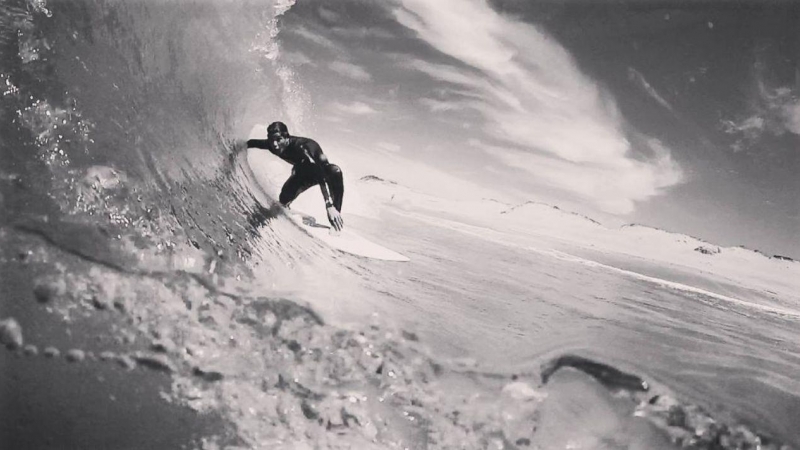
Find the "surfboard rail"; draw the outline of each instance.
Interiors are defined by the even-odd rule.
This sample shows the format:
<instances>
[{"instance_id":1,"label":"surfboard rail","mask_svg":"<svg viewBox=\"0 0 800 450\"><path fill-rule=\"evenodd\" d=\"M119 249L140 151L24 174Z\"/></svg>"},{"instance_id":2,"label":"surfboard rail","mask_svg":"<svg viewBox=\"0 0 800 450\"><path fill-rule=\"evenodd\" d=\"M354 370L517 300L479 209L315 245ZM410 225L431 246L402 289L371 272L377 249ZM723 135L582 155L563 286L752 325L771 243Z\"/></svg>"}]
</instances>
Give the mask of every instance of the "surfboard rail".
<instances>
[{"instance_id":1,"label":"surfboard rail","mask_svg":"<svg viewBox=\"0 0 800 450\"><path fill-rule=\"evenodd\" d=\"M312 215L293 209L286 209L287 217L296 225L309 235L321 241L331 248L346 253L367 258L387 261L402 262L411 261L408 257L371 241L346 228L337 233L330 225L320 222Z\"/></svg>"}]
</instances>

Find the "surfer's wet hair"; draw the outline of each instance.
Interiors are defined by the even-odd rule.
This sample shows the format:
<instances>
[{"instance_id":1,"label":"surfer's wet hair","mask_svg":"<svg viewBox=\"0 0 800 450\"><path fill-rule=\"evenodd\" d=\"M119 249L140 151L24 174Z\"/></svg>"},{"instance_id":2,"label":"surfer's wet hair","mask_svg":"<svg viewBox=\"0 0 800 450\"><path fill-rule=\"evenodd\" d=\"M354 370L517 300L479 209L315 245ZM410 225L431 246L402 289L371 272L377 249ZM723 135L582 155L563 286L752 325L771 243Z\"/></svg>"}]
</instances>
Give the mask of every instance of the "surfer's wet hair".
<instances>
[{"instance_id":1,"label":"surfer's wet hair","mask_svg":"<svg viewBox=\"0 0 800 450\"><path fill-rule=\"evenodd\" d=\"M282 122L276 121L267 126L267 132L270 137L274 134L285 135L289 134L287 125Z\"/></svg>"}]
</instances>

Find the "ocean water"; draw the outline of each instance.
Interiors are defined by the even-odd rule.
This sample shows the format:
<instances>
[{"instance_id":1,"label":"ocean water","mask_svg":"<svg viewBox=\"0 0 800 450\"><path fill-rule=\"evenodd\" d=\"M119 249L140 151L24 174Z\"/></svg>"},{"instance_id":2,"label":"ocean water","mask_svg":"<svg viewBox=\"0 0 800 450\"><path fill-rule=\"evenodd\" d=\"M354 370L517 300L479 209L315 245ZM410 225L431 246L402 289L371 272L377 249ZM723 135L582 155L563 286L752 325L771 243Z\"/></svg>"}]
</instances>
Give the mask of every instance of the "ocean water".
<instances>
[{"instance_id":1,"label":"ocean water","mask_svg":"<svg viewBox=\"0 0 800 450\"><path fill-rule=\"evenodd\" d=\"M669 270L664 267L662 279L571 256L564 247L539 241L532 245L521 238L498 237L491 230L462 226L456 234L446 219L420 215L400 227L398 245L418 251L409 253L414 262L395 281L406 288L383 288L392 292L412 293L413 297L399 296L399 317L423 329L442 354L473 358L488 366L508 372L533 367L555 354L576 353L611 363L700 401L726 406L727 411L745 420L776 419L773 425L792 435L799 414L794 376L798 369L796 329L798 310L771 306L748 290L721 295L685 284L669 282Z\"/></svg>"},{"instance_id":2,"label":"ocean water","mask_svg":"<svg viewBox=\"0 0 800 450\"><path fill-rule=\"evenodd\" d=\"M279 17L292 2L237 1L4 1L0 6L0 105L0 317L6 351L0 355L0 448L753 448L800 444L800 365L796 308L770 306L748 290L729 289L722 295L575 256L569 245L494 231L428 212L386 205L374 217L347 216L348 226L412 258L408 264L368 261L336 252L311 239L273 208L237 141L265 117L302 116L305 99L276 55Z\"/></svg>"}]
</instances>

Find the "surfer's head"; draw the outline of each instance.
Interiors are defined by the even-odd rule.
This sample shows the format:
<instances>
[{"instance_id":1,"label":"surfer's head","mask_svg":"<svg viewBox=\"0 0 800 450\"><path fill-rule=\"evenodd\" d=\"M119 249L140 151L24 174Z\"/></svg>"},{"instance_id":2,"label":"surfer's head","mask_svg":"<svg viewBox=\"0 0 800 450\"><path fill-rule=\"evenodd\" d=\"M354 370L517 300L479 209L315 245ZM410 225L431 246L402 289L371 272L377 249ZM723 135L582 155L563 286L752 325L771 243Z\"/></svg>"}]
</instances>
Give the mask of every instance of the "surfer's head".
<instances>
[{"instance_id":1,"label":"surfer's head","mask_svg":"<svg viewBox=\"0 0 800 450\"><path fill-rule=\"evenodd\" d=\"M267 131L270 149L274 153L281 153L285 149L289 142L289 136L288 127L282 122L273 122L267 127Z\"/></svg>"}]
</instances>

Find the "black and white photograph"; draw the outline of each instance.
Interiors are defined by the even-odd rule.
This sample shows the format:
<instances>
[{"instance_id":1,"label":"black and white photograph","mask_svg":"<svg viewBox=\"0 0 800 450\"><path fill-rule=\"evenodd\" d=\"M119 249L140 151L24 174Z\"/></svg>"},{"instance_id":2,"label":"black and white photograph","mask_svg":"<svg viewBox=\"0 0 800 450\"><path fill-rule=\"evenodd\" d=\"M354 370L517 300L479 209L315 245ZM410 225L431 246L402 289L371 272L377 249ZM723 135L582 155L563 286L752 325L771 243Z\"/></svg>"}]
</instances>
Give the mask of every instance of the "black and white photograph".
<instances>
[{"instance_id":1,"label":"black and white photograph","mask_svg":"<svg viewBox=\"0 0 800 450\"><path fill-rule=\"evenodd\" d=\"M800 0L0 0L0 450L800 450Z\"/></svg>"}]
</instances>

